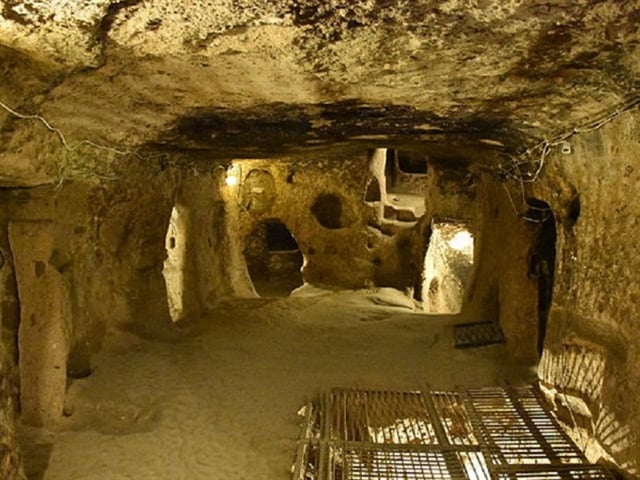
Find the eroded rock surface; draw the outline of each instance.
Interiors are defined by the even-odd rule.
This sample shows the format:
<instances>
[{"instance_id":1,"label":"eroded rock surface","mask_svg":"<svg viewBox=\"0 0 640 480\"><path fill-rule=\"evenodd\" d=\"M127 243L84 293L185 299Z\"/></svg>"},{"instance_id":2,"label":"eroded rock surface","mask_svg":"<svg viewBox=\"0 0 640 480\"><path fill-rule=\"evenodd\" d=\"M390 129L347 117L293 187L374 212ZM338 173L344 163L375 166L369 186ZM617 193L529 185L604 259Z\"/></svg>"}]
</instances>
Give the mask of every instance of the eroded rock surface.
<instances>
[{"instance_id":1,"label":"eroded rock surface","mask_svg":"<svg viewBox=\"0 0 640 480\"><path fill-rule=\"evenodd\" d=\"M563 131L617 106L637 94L640 51L638 30L639 2L594 1L560 2L511 0L405 2L400 0L355 2L267 1L260 0L175 2L170 0L136 1L66 1L50 4L27 0L5 2L0 17L0 43L38 59L51 70L41 85L42 96L3 85L0 92L4 102L28 112L42 112L73 139L89 138L113 145L130 146L153 142L192 148L193 137L166 134L194 118L193 129L207 133L206 138L198 138L198 148L220 149L239 135L250 137L262 127L291 116L295 128L307 135L271 139L278 146L322 140L342 140L351 136L397 134L397 118L402 118L403 136L428 136L445 130L498 141L516 150L529 140ZM17 64L10 73L15 83L33 82L33 68ZM4 121L3 131L31 127ZM8 149L23 148L18 132Z\"/></svg>"}]
</instances>

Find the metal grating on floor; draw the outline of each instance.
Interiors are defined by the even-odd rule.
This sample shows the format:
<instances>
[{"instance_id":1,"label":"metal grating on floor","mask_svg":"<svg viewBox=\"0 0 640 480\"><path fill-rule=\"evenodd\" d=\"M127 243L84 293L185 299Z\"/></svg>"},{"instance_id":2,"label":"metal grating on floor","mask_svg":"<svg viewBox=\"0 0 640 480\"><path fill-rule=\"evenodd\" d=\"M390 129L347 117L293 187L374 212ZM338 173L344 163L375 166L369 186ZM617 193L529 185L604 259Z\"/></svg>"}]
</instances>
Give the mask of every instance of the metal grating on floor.
<instances>
[{"instance_id":1,"label":"metal grating on floor","mask_svg":"<svg viewBox=\"0 0 640 480\"><path fill-rule=\"evenodd\" d=\"M504 335L499 325L494 322L478 322L474 323L468 323L455 325L454 330L455 348L469 348L500 343L504 343Z\"/></svg>"},{"instance_id":2,"label":"metal grating on floor","mask_svg":"<svg viewBox=\"0 0 640 480\"><path fill-rule=\"evenodd\" d=\"M362 480L413 479L451 479L448 463L456 460L446 458L453 454L449 452L425 451L418 449L379 449L363 446L361 447L350 447L345 450L344 457L344 472L336 472L335 478L340 478L339 474L343 473L342 477L354 480Z\"/></svg>"},{"instance_id":3,"label":"metal grating on floor","mask_svg":"<svg viewBox=\"0 0 640 480\"><path fill-rule=\"evenodd\" d=\"M437 444L438 440L432 426L432 422L421 392L400 392L378 391L344 390L334 389L331 394L332 427L331 431L333 439L349 442L360 442L382 444Z\"/></svg>"},{"instance_id":4,"label":"metal grating on floor","mask_svg":"<svg viewBox=\"0 0 640 480\"><path fill-rule=\"evenodd\" d=\"M386 480L459 479L486 480L549 479L576 480L613 478L603 467L588 464L584 456L561 429L547 410L539 392L532 387L515 388L488 388L463 391L392 391L335 389L325 394L319 402L307 405L302 437L293 471L295 480Z\"/></svg>"}]
</instances>

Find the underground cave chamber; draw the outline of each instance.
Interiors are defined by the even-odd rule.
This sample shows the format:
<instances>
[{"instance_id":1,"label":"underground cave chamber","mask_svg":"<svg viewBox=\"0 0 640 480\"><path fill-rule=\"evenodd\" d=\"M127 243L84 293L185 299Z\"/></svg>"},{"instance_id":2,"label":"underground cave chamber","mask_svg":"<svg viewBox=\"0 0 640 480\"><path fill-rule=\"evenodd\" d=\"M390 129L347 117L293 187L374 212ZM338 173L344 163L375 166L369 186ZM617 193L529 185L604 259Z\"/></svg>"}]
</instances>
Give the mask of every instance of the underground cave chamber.
<instances>
[{"instance_id":1,"label":"underground cave chamber","mask_svg":"<svg viewBox=\"0 0 640 480\"><path fill-rule=\"evenodd\" d=\"M640 0L331 1L6 0L0 12L0 480L208 479L312 479L439 478L554 479L637 478L640 458L640 283L639 228L640 146Z\"/></svg>"},{"instance_id":2,"label":"underground cave chamber","mask_svg":"<svg viewBox=\"0 0 640 480\"><path fill-rule=\"evenodd\" d=\"M236 396L235 389L257 388L254 394L273 396L295 411L294 404L318 389L314 374L329 375L330 386L371 384L375 388L408 388L416 381L448 387L480 387L491 382L497 368L513 382L531 381L531 371L538 365L542 388L535 398L554 402L560 420L590 456L607 455L605 446L585 424L595 390L605 388L606 352L583 342L550 347L559 333L552 322L555 297L564 295L556 280L573 274L557 261L571 249L583 217L575 188L567 190L564 204L541 190L519 200L518 186L508 188L478 167L480 161L496 161L490 150L480 160L467 150L382 148L365 149L358 146L282 158L238 159L217 166L182 158L200 171L192 176L167 170L155 176L163 188L141 188L150 173L139 167L128 182L90 187L71 181L52 197L49 187L2 191L8 232L3 271L7 284L14 285L16 351L20 388L14 400L20 406L19 429L26 470L32 477L65 472L64 461L81 431L97 435L185 435L191 449L199 439L168 428L182 413L151 393L159 379L134 377L135 387L117 373L125 360L151 370L170 357L213 380L218 376L205 365L217 350L225 352L227 375L237 376L211 406ZM452 329L484 322L500 328L502 343L485 347L477 332L472 349L454 350ZM194 381L193 393L185 395L171 387L164 388L169 398L189 404L205 393L195 377L165 365L167 378L186 389ZM267 417L240 422L239 428L275 422L270 435L298 435L276 407L263 408ZM441 404L444 393L427 392L445 429L451 429L446 411L481 407L487 398L471 389L463 395L480 395L479 404ZM598 421L605 441L627 442L622 423L609 410ZM406 427L379 424L381 438L400 440ZM374 457L375 463L404 472L405 457ZM485 460L464 460L461 468L490 472ZM530 402L527 392L505 399L522 409ZM47 315L47 330L24 320ZM233 435L233 422L222 418L222 436ZM283 462L283 449L267 449L273 461ZM78 204L94 203L96 212L81 214ZM274 393L272 383L286 385L290 396ZM192 364L188 352L193 346L203 359ZM90 461L81 463L78 472L95 470ZM393 395L376 408L392 408ZM183 349L184 339L196 334L190 348ZM376 392L362 394L377 406ZM114 396L111 402L98 393L102 389ZM274 358L273 348L291 352ZM432 336L431 344L410 339ZM362 351L368 356L352 358L352 351ZM386 364L404 352L408 358ZM34 221L45 210L50 219ZM319 460L306 456L307 468ZM360 465L362 457L355 456L350 465ZM280 468L262 465L257 472ZM290 365L306 357L299 369ZM100 210L107 197L111 208ZM379 355L382 363L365 359ZM56 428L53 436L41 427ZM188 467L191 460L175 459Z\"/></svg>"}]
</instances>

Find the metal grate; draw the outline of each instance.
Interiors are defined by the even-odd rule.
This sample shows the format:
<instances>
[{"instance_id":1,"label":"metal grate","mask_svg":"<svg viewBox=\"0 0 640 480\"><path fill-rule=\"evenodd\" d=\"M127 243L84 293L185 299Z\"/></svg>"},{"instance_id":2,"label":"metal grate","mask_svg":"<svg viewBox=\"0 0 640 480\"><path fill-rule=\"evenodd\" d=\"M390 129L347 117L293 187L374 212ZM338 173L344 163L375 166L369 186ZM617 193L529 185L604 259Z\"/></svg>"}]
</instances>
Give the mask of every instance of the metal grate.
<instances>
[{"instance_id":1,"label":"metal grate","mask_svg":"<svg viewBox=\"0 0 640 480\"><path fill-rule=\"evenodd\" d=\"M538 391L532 387L516 388L488 388L463 391L383 391L335 389L323 396L319 404L307 405L302 437L294 467L294 480L416 480L420 479L527 480L549 479L576 480L613 478L604 468L588 464L580 451L565 434L547 410Z\"/></svg>"},{"instance_id":2,"label":"metal grate","mask_svg":"<svg viewBox=\"0 0 640 480\"><path fill-rule=\"evenodd\" d=\"M421 392L367 391L334 389L331 394L332 408L332 439L338 439L347 442L360 442L382 444L437 444L438 440L432 426L432 422Z\"/></svg>"},{"instance_id":3,"label":"metal grate","mask_svg":"<svg viewBox=\"0 0 640 480\"><path fill-rule=\"evenodd\" d=\"M478 415L478 420L488 446L492 447L490 453L492 462L497 465L585 463L586 459L546 410L538 397L531 388L509 389L491 389L470 390L468 394L473 408Z\"/></svg>"},{"instance_id":4,"label":"metal grate","mask_svg":"<svg viewBox=\"0 0 640 480\"><path fill-rule=\"evenodd\" d=\"M369 446L347 447L344 456L344 472L341 478L339 470L334 477L352 480L377 480L400 479L414 480L423 479L452 479L448 464L455 462L455 458L446 458L452 456L452 452L424 451L417 449L377 449Z\"/></svg>"},{"instance_id":5,"label":"metal grate","mask_svg":"<svg viewBox=\"0 0 640 480\"><path fill-rule=\"evenodd\" d=\"M494 344L500 343L504 343L504 335L499 325L494 322L478 322L474 323L460 324L454 326L455 348L468 348Z\"/></svg>"},{"instance_id":6,"label":"metal grate","mask_svg":"<svg viewBox=\"0 0 640 480\"><path fill-rule=\"evenodd\" d=\"M444 429L448 442L452 445L479 445L479 441L474 432L471 420L461 394L454 392L432 392L431 397L438 417Z\"/></svg>"},{"instance_id":7,"label":"metal grate","mask_svg":"<svg viewBox=\"0 0 640 480\"><path fill-rule=\"evenodd\" d=\"M504 472L498 473L496 478L500 480L513 480L517 479L532 480L564 480L568 479L575 480L610 480L613 478L610 473L600 466L587 465L581 466L576 465L569 468L557 467L550 467L545 469L541 469L529 471L524 470L520 471Z\"/></svg>"}]
</instances>

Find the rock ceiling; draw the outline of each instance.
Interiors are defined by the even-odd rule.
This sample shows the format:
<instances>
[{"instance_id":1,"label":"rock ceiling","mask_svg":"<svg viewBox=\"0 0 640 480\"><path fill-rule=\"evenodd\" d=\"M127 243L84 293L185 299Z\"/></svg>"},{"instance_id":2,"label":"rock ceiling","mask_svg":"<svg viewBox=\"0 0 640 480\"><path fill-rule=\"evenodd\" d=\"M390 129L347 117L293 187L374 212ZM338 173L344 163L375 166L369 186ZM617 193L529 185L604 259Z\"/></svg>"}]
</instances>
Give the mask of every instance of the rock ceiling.
<instances>
[{"instance_id":1,"label":"rock ceiling","mask_svg":"<svg viewBox=\"0 0 640 480\"><path fill-rule=\"evenodd\" d=\"M244 147L254 142L258 149L349 140L425 140L445 133L484 140L513 150L591 120L624 104L640 93L640 0L188 0L3 0L0 19L1 101L20 112L41 114L73 140L86 139L124 148L153 145L165 148L209 150ZM22 122L2 111L0 146L5 152L47 147L44 139L38 147Z\"/></svg>"}]
</instances>

